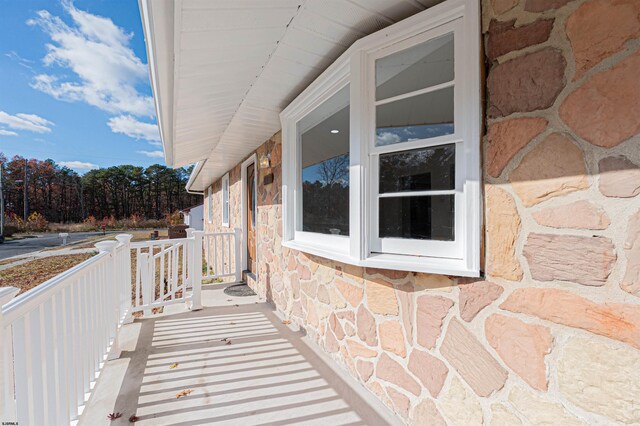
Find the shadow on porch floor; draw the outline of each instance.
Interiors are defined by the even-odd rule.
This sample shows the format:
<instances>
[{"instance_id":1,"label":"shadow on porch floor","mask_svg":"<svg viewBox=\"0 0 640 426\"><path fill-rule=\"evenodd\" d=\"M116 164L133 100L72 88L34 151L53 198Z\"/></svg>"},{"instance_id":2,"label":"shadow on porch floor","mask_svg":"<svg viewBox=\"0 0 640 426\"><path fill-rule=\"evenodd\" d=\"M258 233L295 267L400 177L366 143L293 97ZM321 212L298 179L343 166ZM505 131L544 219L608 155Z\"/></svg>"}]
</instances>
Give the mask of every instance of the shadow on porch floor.
<instances>
[{"instance_id":1,"label":"shadow on porch floor","mask_svg":"<svg viewBox=\"0 0 640 426\"><path fill-rule=\"evenodd\" d=\"M206 305L218 304L196 312L185 311L137 321L123 328L123 352L121 358L107 363L80 423L86 425L109 424L128 424L129 415L136 414L139 425L210 424L256 425L322 424L377 425L397 421L390 413L342 372L333 370L332 362L309 346L302 332L294 332L281 322L268 303L256 303L257 298L232 298L222 293L223 284L204 289L203 300ZM120 412L123 416L113 423L106 419L110 412ZM177 394L185 390L193 390L190 394L177 399ZM170 368L176 362L178 367Z\"/></svg>"}]
</instances>

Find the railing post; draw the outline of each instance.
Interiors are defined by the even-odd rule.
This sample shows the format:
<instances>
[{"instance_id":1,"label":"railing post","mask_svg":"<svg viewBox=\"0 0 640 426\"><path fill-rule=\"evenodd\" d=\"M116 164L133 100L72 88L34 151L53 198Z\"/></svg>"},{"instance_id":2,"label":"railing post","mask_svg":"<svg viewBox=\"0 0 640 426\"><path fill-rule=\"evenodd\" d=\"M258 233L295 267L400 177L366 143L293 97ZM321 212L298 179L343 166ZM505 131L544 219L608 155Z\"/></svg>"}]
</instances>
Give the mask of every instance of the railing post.
<instances>
[{"instance_id":1,"label":"railing post","mask_svg":"<svg viewBox=\"0 0 640 426\"><path fill-rule=\"evenodd\" d=\"M117 333L119 318L119 293L118 289L120 285L117 272L118 267L115 250L119 243L116 241L102 241L93 245L101 252L105 252L109 254L110 266L106 268L106 274L105 278L107 285L107 289L111 290L111 296L106 299L103 303L108 303L110 298L113 305L107 307L107 319L109 326L107 332L108 341L113 344L109 355L109 359L114 359L119 357L119 351L117 347ZM114 351L117 353L117 357L111 358Z\"/></svg>"},{"instance_id":2,"label":"railing post","mask_svg":"<svg viewBox=\"0 0 640 426\"><path fill-rule=\"evenodd\" d=\"M190 270L193 264L192 255L192 241L190 241L185 244L185 254L182 254L187 256L187 263L188 267L187 274L187 278L188 282L186 284L185 289L192 286L192 273L191 275ZM188 239L192 239L195 228L188 228L185 230Z\"/></svg>"},{"instance_id":3,"label":"railing post","mask_svg":"<svg viewBox=\"0 0 640 426\"><path fill-rule=\"evenodd\" d=\"M150 264L153 260L153 254L146 253L140 253L138 261L139 262L142 300L143 305L148 306L153 302L153 296L155 280L155 277L152 277ZM144 316L152 315L152 308L148 308L143 311ZM150 253L153 253L152 248Z\"/></svg>"},{"instance_id":4,"label":"railing post","mask_svg":"<svg viewBox=\"0 0 640 426\"><path fill-rule=\"evenodd\" d=\"M192 258L192 271L193 275L192 288L192 297L191 310L200 310L203 308L202 303L201 286L202 288L202 267L203 239L204 231L197 231L193 230L192 251L193 251Z\"/></svg>"},{"instance_id":5,"label":"railing post","mask_svg":"<svg viewBox=\"0 0 640 426\"><path fill-rule=\"evenodd\" d=\"M187 238L191 238L193 237L193 233L195 230L195 228L188 228L184 231L186 231L186 234Z\"/></svg>"},{"instance_id":6,"label":"railing post","mask_svg":"<svg viewBox=\"0 0 640 426\"><path fill-rule=\"evenodd\" d=\"M6 323L5 325L2 310L2 306L7 303L17 295L20 289L13 287L1 287L0 292L0 383L2 387L0 391L0 419L4 422L16 421L16 409L14 395L13 338L11 330Z\"/></svg>"},{"instance_id":7,"label":"railing post","mask_svg":"<svg viewBox=\"0 0 640 426\"><path fill-rule=\"evenodd\" d=\"M236 227L234 230L234 251L235 273L235 281L239 283L242 279L242 266L241 264L242 260L241 255L242 239L241 241L242 236L242 232L241 228Z\"/></svg>"},{"instance_id":8,"label":"railing post","mask_svg":"<svg viewBox=\"0 0 640 426\"><path fill-rule=\"evenodd\" d=\"M123 249L125 253L124 258L125 259L124 264L120 265L121 271L121 277L120 288L117 288L119 305L118 307L119 319L124 315L123 324L128 324L133 321L132 310L132 299L131 295L132 291L132 274L136 273L131 271L131 251L130 244L133 236L130 234L120 234L115 237L123 245Z\"/></svg>"}]
</instances>

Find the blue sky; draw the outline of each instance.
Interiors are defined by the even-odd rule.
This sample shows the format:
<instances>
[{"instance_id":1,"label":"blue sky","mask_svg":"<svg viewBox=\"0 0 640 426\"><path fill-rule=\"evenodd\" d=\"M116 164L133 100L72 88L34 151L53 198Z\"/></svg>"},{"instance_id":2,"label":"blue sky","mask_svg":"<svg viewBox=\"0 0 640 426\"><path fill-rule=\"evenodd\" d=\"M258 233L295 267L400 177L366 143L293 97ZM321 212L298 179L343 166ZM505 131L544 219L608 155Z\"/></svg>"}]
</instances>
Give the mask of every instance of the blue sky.
<instances>
[{"instance_id":1,"label":"blue sky","mask_svg":"<svg viewBox=\"0 0 640 426\"><path fill-rule=\"evenodd\" d=\"M160 145L149 79L143 32L136 0L0 0L0 151L9 156L18 155L41 159L50 158L81 173L92 168L122 164L147 165L164 162Z\"/></svg>"}]
</instances>

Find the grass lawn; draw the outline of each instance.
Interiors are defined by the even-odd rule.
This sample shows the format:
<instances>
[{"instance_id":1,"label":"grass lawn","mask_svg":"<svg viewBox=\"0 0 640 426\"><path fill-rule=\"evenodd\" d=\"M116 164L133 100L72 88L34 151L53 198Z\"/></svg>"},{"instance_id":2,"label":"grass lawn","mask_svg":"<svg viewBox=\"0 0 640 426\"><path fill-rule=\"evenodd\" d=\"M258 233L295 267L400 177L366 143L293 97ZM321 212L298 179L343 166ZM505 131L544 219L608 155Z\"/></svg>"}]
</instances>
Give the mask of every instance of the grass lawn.
<instances>
[{"instance_id":1,"label":"grass lawn","mask_svg":"<svg viewBox=\"0 0 640 426\"><path fill-rule=\"evenodd\" d=\"M0 286L11 286L19 288L21 293L31 289L38 285L59 274L94 256L97 253L83 253L79 254L54 256L38 259L13 267L0 271Z\"/></svg>"}]
</instances>

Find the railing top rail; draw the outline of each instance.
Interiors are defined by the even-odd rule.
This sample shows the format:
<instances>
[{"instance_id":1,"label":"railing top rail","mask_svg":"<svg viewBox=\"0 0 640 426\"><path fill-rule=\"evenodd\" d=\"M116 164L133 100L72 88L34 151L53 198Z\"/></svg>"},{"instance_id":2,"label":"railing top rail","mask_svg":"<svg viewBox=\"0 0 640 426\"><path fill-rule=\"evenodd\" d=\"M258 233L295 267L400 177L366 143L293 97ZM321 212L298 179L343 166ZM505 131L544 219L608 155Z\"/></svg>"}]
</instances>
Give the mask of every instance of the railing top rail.
<instances>
[{"instance_id":1,"label":"railing top rail","mask_svg":"<svg viewBox=\"0 0 640 426\"><path fill-rule=\"evenodd\" d=\"M235 232L233 231L229 231L231 232L220 232L206 233L205 232L204 237L211 236L232 235L231 236L235 235Z\"/></svg>"},{"instance_id":2,"label":"railing top rail","mask_svg":"<svg viewBox=\"0 0 640 426\"><path fill-rule=\"evenodd\" d=\"M175 238L177 239L155 240L151 240L139 242L134 242L130 244L130 247L134 249L137 248L144 248L152 246L169 245L173 245L178 243L182 243L186 242L190 240L189 238Z\"/></svg>"},{"instance_id":3,"label":"railing top rail","mask_svg":"<svg viewBox=\"0 0 640 426\"><path fill-rule=\"evenodd\" d=\"M175 251L180 249L180 247L186 246L181 242L178 243L169 245L169 246L160 251L154 255L154 258L158 258L170 252Z\"/></svg>"},{"instance_id":4,"label":"railing top rail","mask_svg":"<svg viewBox=\"0 0 640 426\"><path fill-rule=\"evenodd\" d=\"M18 296L2 307L2 313L7 323L11 322L25 314L45 301L51 294L60 290L74 278L85 273L90 267L104 262L109 255L107 252L102 252L91 258L50 279Z\"/></svg>"}]
</instances>

